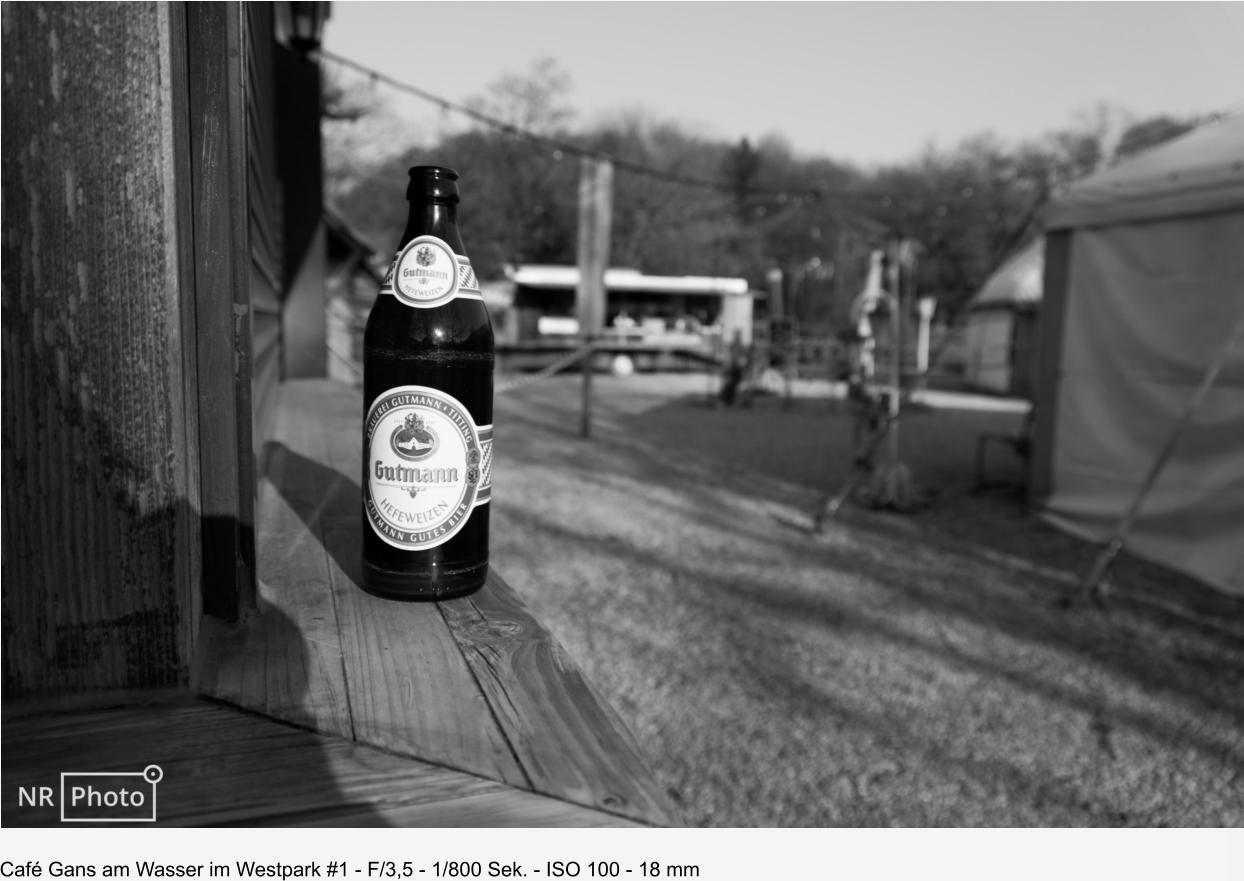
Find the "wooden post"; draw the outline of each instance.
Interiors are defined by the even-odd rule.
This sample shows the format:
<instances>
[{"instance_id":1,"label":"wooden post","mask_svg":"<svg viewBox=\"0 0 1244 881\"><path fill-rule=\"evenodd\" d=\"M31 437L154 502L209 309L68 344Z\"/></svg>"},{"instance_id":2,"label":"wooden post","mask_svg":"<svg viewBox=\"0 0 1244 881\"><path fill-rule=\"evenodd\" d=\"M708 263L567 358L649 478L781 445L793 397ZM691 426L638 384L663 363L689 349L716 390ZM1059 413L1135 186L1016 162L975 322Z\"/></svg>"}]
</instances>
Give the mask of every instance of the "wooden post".
<instances>
[{"instance_id":1,"label":"wooden post","mask_svg":"<svg viewBox=\"0 0 1244 881\"><path fill-rule=\"evenodd\" d=\"M200 488L218 479L213 471L200 473L198 408L201 377L188 371L197 347L187 283L194 267L179 246L188 224L182 210L183 158L176 148L184 122L178 103L185 90L184 4L129 4L114 6L4 5L1 91L6 147L0 159L5 217L0 256L3 267L3 321L0 325L0 393L3 409L0 544L3 693L5 699L184 685L194 653L200 604ZM202 262L222 261L221 252L204 252Z\"/></svg>"},{"instance_id":2,"label":"wooden post","mask_svg":"<svg viewBox=\"0 0 1244 881\"><path fill-rule=\"evenodd\" d=\"M579 276L576 306L581 337L585 346L591 347L603 326L605 307L604 274L609 262L611 223L613 166L611 162L591 157L582 157L579 190L579 220L577 244L577 261ZM582 360L583 382L580 436L591 437L591 385L595 354L590 350Z\"/></svg>"}]
</instances>

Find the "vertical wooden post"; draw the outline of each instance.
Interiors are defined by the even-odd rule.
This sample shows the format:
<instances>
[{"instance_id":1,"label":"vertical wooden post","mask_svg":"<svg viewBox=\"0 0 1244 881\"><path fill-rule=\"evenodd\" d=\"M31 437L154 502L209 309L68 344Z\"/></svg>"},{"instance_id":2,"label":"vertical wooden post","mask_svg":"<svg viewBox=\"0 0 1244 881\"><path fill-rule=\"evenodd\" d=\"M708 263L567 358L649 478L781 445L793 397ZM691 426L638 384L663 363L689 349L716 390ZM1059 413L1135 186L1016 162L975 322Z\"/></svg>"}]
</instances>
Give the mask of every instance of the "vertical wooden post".
<instances>
[{"instance_id":1,"label":"vertical wooden post","mask_svg":"<svg viewBox=\"0 0 1244 881\"><path fill-rule=\"evenodd\" d=\"M249 216L246 125L245 8L228 4L190 4L186 6L189 132L192 149L189 199L191 204L195 278L195 325L198 336L199 428L203 556L203 613L228 621L237 621L256 601L254 532L257 485L251 389L252 366L251 245L249 226L236 218Z\"/></svg>"},{"instance_id":2,"label":"vertical wooden post","mask_svg":"<svg viewBox=\"0 0 1244 881\"><path fill-rule=\"evenodd\" d=\"M194 328L183 325L188 262L178 248L185 219L180 201L177 96L185 90L180 4L68 5L4 4L0 86L5 148L0 156L4 218L0 255L3 271L3 320L0 324L0 397L3 401L3 431L0 440L0 574L1 688L6 699L183 685L194 654L199 570L197 421L198 376L186 376L195 345Z\"/></svg>"},{"instance_id":3,"label":"vertical wooden post","mask_svg":"<svg viewBox=\"0 0 1244 881\"><path fill-rule=\"evenodd\" d=\"M577 244L577 261L579 276L576 305L581 337L585 346L591 347L603 326L605 307L604 274L609 262L611 223L613 166L610 161L584 156L581 161L579 192L579 220ZM583 378L580 434L584 437L591 437L591 384L595 353L589 350L582 362Z\"/></svg>"}]
</instances>

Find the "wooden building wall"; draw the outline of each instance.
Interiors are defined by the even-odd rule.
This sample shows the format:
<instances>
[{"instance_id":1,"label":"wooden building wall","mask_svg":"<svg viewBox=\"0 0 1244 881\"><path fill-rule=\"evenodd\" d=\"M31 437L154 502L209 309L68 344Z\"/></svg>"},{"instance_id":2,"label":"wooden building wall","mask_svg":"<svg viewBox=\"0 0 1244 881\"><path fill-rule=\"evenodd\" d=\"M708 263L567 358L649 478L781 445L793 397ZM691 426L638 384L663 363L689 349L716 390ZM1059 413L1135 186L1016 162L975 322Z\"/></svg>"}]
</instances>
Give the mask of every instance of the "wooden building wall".
<instances>
[{"instance_id":1,"label":"wooden building wall","mask_svg":"<svg viewBox=\"0 0 1244 881\"><path fill-rule=\"evenodd\" d=\"M80 4L31 3L3 5L3 594L0 604L4 693L19 695L186 684L202 614L233 621L255 602L255 498L278 383L293 362L325 362L318 134L318 72L312 62L275 42L273 4L180 3ZM290 278L301 278L305 290L291 299ZM299 108L293 128L281 100ZM299 135L316 149L298 152Z\"/></svg>"},{"instance_id":2,"label":"wooden building wall","mask_svg":"<svg viewBox=\"0 0 1244 881\"><path fill-rule=\"evenodd\" d=\"M296 50L279 44L273 45L277 107L276 138L279 174L282 184L282 220L284 239L285 296L282 311L283 362L281 375L286 379L327 376L326 262L327 258L327 233L323 208L320 71L318 65Z\"/></svg>"},{"instance_id":3,"label":"wooden building wall","mask_svg":"<svg viewBox=\"0 0 1244 881\"><path fill-rule=\"evenodd\" d=\"M8 695L173 684L184 680L196 624L190 595L199 537L191 535L198 483L184 402L194 394L182 344L171 93L169 9L164 4L3 4L3 441L3 689Z\"/></svg>"},{"instance_id":4,"label":"wooden building wall","mask_svg":"<svg viewBox=\"0 0 1244 881\"><path fill-rule=\"evenodd\" d=\"M283 226L280 221L282 196L277 170L276 136L275 75L273 60L273 5L268 3L248 3L243 5L246 28L246 153L249 211L251 320L252 324L252 400L255 417L254 440L257 455L271 430L270 418L282 369L282 304L285 288L283 273Z\"/></svg>"}]
</instances>

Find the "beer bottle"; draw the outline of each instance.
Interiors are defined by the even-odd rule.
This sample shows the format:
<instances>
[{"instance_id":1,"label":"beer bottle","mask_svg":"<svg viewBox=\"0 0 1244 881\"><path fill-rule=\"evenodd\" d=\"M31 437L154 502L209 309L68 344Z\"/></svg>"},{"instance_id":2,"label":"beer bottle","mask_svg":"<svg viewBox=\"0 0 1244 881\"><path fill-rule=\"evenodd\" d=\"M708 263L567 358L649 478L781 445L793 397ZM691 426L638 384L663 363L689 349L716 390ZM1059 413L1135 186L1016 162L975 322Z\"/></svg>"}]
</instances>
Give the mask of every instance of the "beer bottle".
<instances>
[{"instance_id":1,"label":"beer bottle","mask_svg":"<svg viewBox=\"0 0 1244 881\"><path fill-rule=\"evenodd\" d=\"M488 540L491 487L494 336L482 295L457 227L458 173L435 165L410 168L408 221L397 252L367 320L364 338L363 589L375 594L396 599L433 600L468 594L483 585L488 572Z\"/></svg>"}]
</instances>

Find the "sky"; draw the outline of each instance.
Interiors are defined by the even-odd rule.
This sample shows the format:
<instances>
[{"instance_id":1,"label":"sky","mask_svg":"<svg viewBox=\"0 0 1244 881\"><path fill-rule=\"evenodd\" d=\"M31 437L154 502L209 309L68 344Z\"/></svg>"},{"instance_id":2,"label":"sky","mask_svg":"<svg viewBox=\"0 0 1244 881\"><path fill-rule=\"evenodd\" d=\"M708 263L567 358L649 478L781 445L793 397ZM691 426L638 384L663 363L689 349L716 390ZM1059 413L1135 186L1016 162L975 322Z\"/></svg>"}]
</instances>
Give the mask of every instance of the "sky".
<instances>
[{"instance_id":1,"label":"sky","mask_svg":"<svg viewBox=\"0 0 1244 881\"><path fill-rule=\"evenodd\" d=\"M732 141L778 135L802 156L824 156L868 166L911 159L930 145L945 150L986 131L1011 144L1071 126L1103 102L1140 118L1160 114L1176 116L1244 110L1244 3L1033 3L629 2L335 2L324 30L324 48L457 103L484 94L501 76L528 72L537 59L550 56L571 79L566 101L575 111L574 123L587 126L638 110L653 120L676 122L693 134ZM434 135L465 124L424 101L402 98L378 84L396 121L371 128L373 141Z\"/></svg>"}]
</instances>

